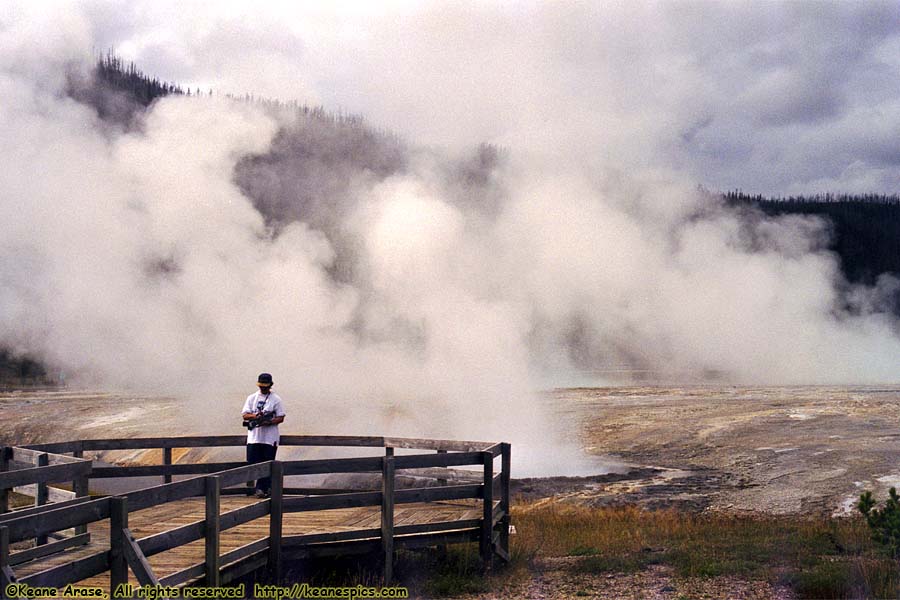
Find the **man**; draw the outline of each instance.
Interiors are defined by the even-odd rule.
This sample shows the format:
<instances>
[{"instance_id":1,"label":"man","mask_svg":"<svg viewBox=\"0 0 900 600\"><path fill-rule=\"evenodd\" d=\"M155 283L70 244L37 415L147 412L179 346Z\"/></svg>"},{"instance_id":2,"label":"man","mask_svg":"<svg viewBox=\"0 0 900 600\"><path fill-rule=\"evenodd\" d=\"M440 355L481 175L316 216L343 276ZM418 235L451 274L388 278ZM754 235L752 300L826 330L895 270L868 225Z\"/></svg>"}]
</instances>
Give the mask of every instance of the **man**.
<instances>
[{"instance_id":1,"label":"man","mask_svg":"<svg viewBox=\"0 0 900 600\"><path fill-rule=\"evenodd\" d=\"M248 426L247 449L246 455L248 463L256 463L274 460L279 440L279 434L278 425L284 421L285 415L281 399L278 395L271 392L273 381L272 375L268 373L261 373L258 377L258 391L248 397L243 408L242 415L246 426L250 420L258 419L258 425ZM255 485L255 497L264 499L270 495L271 479L267 477L258 480ZM267 417L264 413L271 413Z\"/></svg>"}]
</instances>

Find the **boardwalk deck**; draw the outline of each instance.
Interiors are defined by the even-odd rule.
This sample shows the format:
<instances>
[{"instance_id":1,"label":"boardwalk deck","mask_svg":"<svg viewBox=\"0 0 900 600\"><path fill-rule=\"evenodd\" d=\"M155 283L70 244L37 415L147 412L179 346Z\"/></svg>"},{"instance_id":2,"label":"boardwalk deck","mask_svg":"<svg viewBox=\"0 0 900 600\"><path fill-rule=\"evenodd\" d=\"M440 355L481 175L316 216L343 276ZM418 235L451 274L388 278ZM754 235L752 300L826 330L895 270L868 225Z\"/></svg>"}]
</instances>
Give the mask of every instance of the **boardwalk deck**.
<instances>
[{"instance_id":1,"label":"boardwalk deck","mask_svg":"<svg viewBox=\"0 0 900 600\"><path fill-rule=\"evenodd\" d=\"M115 440L88 440L0 450L0 513L6 510L6 491L22 485L36 484L36 507L0 514L0 583L15 582L60 588L69 583L112 591L118 583L178 585L223 585L253 571L267 582L281 582L285 562L317 555L375 554L383 557L385 583L391 583L394 549L441 545L456 542L478 542L483 564L489 569L495 556L508 561L510 444L390 438L359 438L316 436L284 436L292 445L355 446L385 446L384 457L271 462L248 465L241 463L171 464L173 452L163 452L163 466L97 467L80 457L85 450L128 448L179 448L205 445L222 446L243 443L239 436ZM286 475L381 472L381 490L336 493L332 490L291 491L283 487ZM86 497L90 478L191 475L195 477L130 492L121 496L93 499ZM236 494L247 481L266 476L272 479L272 499L262 500ZM396 490L396 473L417 471L432 473L433 482ZM48 504L47 485L71 480L74 498ZM480 483L455 479L447 466L478 465ZM426 450L425 454L394 455L394 447ZM502 457L500 474L495 471L494 459ZM29 538L38 545L26 550Z\"/></svg>"},{"instance_id":2,"label":"boardwalk deck","mask_svg":"<svg viewBox=\"0 0 900 600\"><path fill-rule=\"evenodd\" d=\"M283 535L290 536L319 533L331 533L378 529L380 525L380 507L375 506L284 514ZM137 539L173 529L205 518L204 499L191 498L154 507L128 514L130 529ZM457 520L461 521L477 519L481 516L481 508L476 501L450 501L402 505L395 509L395 526L424 524ZM17 565L14 572L20 579L49 568L68 563L109 548L109 519L90 524L91 543L41 559ZM204 560L204 539L200 540L151 556L148 560L157 576L162 578ZM219 540L222 554L268 536L269 528L269 516L264 517L222 532ZM256 503L255 499L238 496L222 498L221 507L223 512ZM110 576L107 572L78 582L78 586L89 586L109 589ZM137 586L137 581L133 573L129 573L129 582Z\"/></svg>"}]
</instances>

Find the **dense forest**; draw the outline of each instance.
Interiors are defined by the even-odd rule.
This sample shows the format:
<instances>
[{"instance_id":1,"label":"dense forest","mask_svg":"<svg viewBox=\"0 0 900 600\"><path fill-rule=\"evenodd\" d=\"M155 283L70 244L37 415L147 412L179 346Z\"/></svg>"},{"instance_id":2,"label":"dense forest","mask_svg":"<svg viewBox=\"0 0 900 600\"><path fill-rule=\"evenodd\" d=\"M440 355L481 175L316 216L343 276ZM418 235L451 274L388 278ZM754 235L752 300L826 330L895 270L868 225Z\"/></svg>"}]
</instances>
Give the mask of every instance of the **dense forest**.
<instances>
[{"instance_id":1,"label":"dense forest","mask_svg":"<svg viewBox=\"0 0 900 600\"><path fill-rule=\"evenodd\" d=\"M267 153L244 157L235 168L234 180L276 231L283 224L301 220L326 233L336 248L337 258L332 274L338 280L352 280L355 246L339 225L353 205L353 193L358 185L375 182L406 172L416 154L438 151L411 147L398 135L371 127L359 116L330 113L325 108L244 95L231 100L256 104L279 117L281 125ZM800 197L768 198L735 191L716 196L726 205L759 215L817 215L830 224L830 247L839 257L847 282L871 285L885 272L900 277L900 197L877 195L831 195ZM127 63L110 51L99 57L90 76L69 75L67 95L94 110L103 124L126 130L140 130L146 109L157 99L170 95L209 97L213 91L189 90L143 73L134 63ZM506 159L507 151L484 143L465 154L432 161L443 183L446 196L458 204L490 214L498 209L504 190L493 175ZM0 384L45 383L59 378L59 373L49 373L33 358L0 349ZM895 290L891 308L900 315L900 290Z\"/></svg>"},{"instance_id":2,"label":"dense forest","mask_svg":"<svg viewBox=\"0 0 900 600\"><path fill-rule=\"evenodd\" d=\"M823 195L768 198L732 191L724 195L725 202L732 206L754 207L771 216L790 214L813 215L827 219L831 227L831 248L840 257L842 269L846 278L852 283L874 284L880 275L888 273L900 278L900 195Z\"/></svg>"}]
</instances>

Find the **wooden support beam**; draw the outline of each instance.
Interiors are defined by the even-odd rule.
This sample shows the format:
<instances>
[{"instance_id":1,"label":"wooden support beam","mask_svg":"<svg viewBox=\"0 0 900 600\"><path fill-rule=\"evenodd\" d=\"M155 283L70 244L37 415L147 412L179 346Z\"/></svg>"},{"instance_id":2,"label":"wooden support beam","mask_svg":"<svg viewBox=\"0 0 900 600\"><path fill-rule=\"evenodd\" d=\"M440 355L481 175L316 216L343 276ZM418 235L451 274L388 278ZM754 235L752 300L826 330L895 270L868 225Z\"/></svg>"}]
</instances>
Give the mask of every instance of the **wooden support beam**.
<instances>
[{"instance_id":1,"label":"wooden support beam","mask_svg":"<svg viewBox=\"0 0 900 600\"><path fill-rule=\"evenodd\" d=\"M86 476L79 476L73 482L73 490L77 499L88 498L89 496L89 478ZM87 533L87 524L82 525L75 526L75 534L78 535Z\"/></svg>"},{"instance_id":2,"label":"wooden support beam","mask_svg":"<svg viewBox=\"0 0 900 600\"><path fill-rule=\"evenodd\" d=\"M0 489L7 489L29 484L71 481L78 476L91 474L91 466L90 461L80 461L75 463L62 464L40 467L11 470L0 472Z\"/></svg>"},{"instance_id":3,"label":"wooden support beam","mask_svg":"<svg viewBox=\"0 0 900 600\"><path fill-rule=\"evenodd\" d=\"M70 537L66 537L56 541L17 552L9 557L9 564L14 565L21 564L39 558L53 554L78 545L84 545L90 543L90 534L86 533Z\"/></svg>"},{"instance_id":4,"label":"wooden support beam","mask_svg":"<svg viewBox=\"0 0 900 600\"><path fill-rule=\"evenodd\" d=\"M283 464L279 461L271 461L270 515L268 565L269 577L272 584L280 585L282 574L282 564L281 541L283 531L284 475Z\"/></svg>"},{"instance_id":5,"label":"wooden support beam","mask_svg":"<svg viewBox=\"0 0 900 600\"><path fill-rule=\"evenodd\" d=\"M37 487L35 497L35 506L36 508L47 504L49 492L48 487L46 482L37 483ZM49 457L47 453L40 453L33 457L35 466L38 467L44 467L49 466ZM36 539L36 545L40 546L47 543L47 535L39 535Z\"/></svg>"},{"instance_id":6,"label":"wooden support beam","mask_svg":"<svg viewBox=\"0 0 900 600\"><path fill-rule=\"evenodd\" d=\"M500 541L499 554L504 561L509 562L509 531L511 523L510 516L510 488L511 466L511 445L508 443L501 443L501 456L500 507L504 515L500 522Z\"/></svg>"},{"instance_id":7,"label":"wooden support beam","mask_svg":"<svg viewBox=\"0 0 900 600\"><path fill-rule=\"evenodd\" d=\"M220 501L221 481L218 476L206 476L205 481L205 529L204 533L205 543L205 585L209 587L216 587L220 586L219 575L220 527Z\"/></svg>"},{"instance_id":8,"label":"wooden support beam","mask_svg":"<svg viewBox=\"0 0 900 600\"><path fill-rule=\"evenodd\" d=\"M127 543L125 532L128 526L128 516L127 497L110 497L110 546L109 561L110 581L110 590L116 590L120 584L128 584L128 561L125 547Z\"/></svg>"},{"instance_id":9,"label":"wooden support beam","mask_svg":"<svg viewBox=\"0 0 900 600\"><path fill-rule=\"evenodd\" d=\"M19 582L34 587L62 587L70 582L83 580L100 574L108 570L110 565L110 551L105 550L94 554L52 567L40 572L20 578Z\"/></svg>"},{"instance_id":10,"label":"wooden support beam","mask_svg":"<svg viewBox=\"0 0 900 600\"><path fill-rule=\"evenodd\" d=\"M446 478L438 478L437 481L438 485L441 486L447 485L448 481ZM443 449L438 449L436 454L447 454L447 450Z\"/></svg>"},{"instance_id":11,"label":"wooden support beam","mask_svg":"<svg viewBox=\"0 0 900 600\"><path fill-rule=\"evenodd\" d=\"M9 529L0 525L0 597L7 598L8 596L5 591L6 586L17 581L10 565L10 540Z\"/></svg>"},{"instance_id":12,"label":"wooden support beam","mask_svg":"<svg viewBox=\"0 0 900 600\"><path fill-rule=\"evenodd\" d=\"M138 582L142 586L159 586L159 581L137 542L129 528L125 527L123 533L125 542L123 546L127 562Z\"/></svg>"},{"instance_id":13,"label":"wooden support beam","mask_svg":"<svg viewBox=\"0 0 900 600\"><path fill-rule=\"evenodd\" d=\"M109 515L110 505L108 497L84 502L72 505L65 503L59 508L53 504L42 507L49 510L40 511L36 508L28 509L32 514L4 521L10 529L10 541L14 542L70 528L74 526L106 519Z\"/></svg>"},{"instance_id":14,"label":"wooden support beam","mask_svg":"<svg viewBox=\"0 0 900 600\"><path fill-rule=\"evenodd\" d=\"M168 466L172 465L172 448L168 447L162 449L163 453L163 465ZM163 477L163 482L164 484L172 482L172 474L168 471Z\"/></svg>"},{"instance_id":15,"label":"wooden support beam","mask_svg":"<svg viewBox=\"0 0 900 600\"><path fill-rule=\"evenodd\" d=\"M483 472L483 514L479 549L483 568L486 570L490 570L492 566L493 548L492 549L493 511L493 454L486 451L483 455L484 474Z\"/></svg>"},{"instance_id":16,"label":"wooden support beam","mask_svg":"<svg viewBox=\"0 0 900 600\"><path fill-rule=\"evenodd\" d=\"M5 447L0 448L0 473L8 471L10 466L9 464L12 458L12 448L4 446ZM0 487L0 515L9 511L9 488L4 487Z\"/></svg>"},{"instance_id":17,"label":"wooden support beam","mask_svg":"<svg viewBox=\"0 0 900 600\"><path fill-rule=\"evenodd\" d=\"M383 460L382 483L381 528L381 542L384 564L384 586L390 586L393 579L394 535L394 499L395 477L395 457L391 455L386 455Z\"/></svg>"}]
</instances>

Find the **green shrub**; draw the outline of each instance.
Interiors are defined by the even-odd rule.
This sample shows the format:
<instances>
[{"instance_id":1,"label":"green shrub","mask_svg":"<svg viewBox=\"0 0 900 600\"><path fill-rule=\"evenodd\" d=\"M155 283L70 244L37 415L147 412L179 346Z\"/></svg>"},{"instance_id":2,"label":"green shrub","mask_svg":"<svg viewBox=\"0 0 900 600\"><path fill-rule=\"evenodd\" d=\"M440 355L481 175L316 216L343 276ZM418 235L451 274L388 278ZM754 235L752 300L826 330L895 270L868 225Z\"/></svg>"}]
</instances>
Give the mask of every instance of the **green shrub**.
<instances>
[{"instance_id":1,"label":"green shrub","mask_svg":"<svg viewBox=\"0 0 900 600\"><path fill-rule=\"evenodd\" d=\"M863 493L857 506L859 510L865 517L874 538L877 542L884 546L893 558L900 558L900 499L895 488L891 487L889 491L889 496L882 509L877 508L871 492L867 491Z\"/></svg>"}]
</instances>

